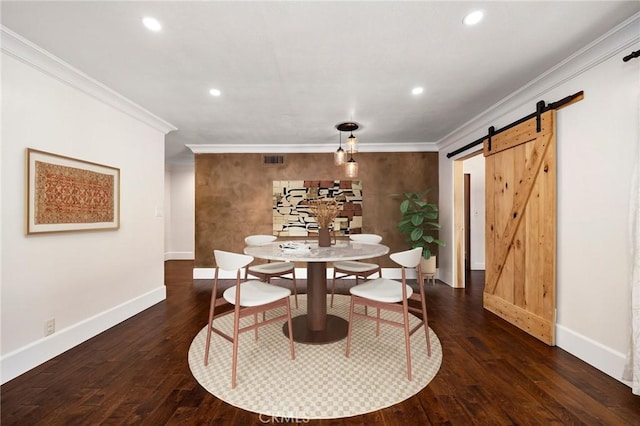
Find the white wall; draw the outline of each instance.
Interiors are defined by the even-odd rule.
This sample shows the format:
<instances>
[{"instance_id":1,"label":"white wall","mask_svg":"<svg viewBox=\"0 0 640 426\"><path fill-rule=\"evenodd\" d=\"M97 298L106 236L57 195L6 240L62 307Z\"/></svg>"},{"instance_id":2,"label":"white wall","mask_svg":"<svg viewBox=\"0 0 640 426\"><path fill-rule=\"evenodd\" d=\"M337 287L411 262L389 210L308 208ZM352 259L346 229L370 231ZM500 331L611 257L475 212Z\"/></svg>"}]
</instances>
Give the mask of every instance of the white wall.
<instances>
[{"instance_id":1,"label":"white wall","mask_svg":"<svg viewBox=\"0 0 640 426\"><path fill-rule=\"evenodd\" d=\"M156 208L163 206L164 136L171 126L149 116L147 121L156 123L155 127L131 115L148 115L108 89L69 67L20 37L3 29L2 60L2 150L1 158L2 206L1 240L2 244L1 295L1 378L3 383L160 301L166 298L163 273L163 218L156 216ZM120 229L110 231L25 235L25 151L28 147L120 168ZM55 318L56 333L44 337L44 323ZM121 110L113 105L122 103Z\"/></svg>"},{"instance_id":2,"label":"white wall","mask_svg":"<svg viewBox=\"0 0 640 426\"><path fill-rule=\"evenodd\" d=\"M189 165L168 165L165 175L168 195L171 201L165 209L166 231L165 260L191 260L195 258L195 175L194 164Z\"/></svg>"},{"instance_id":3,"label":"white wall","mask_svg":"<svg viewBox=\"0 0 640 426\"><path fill-rule=\"evenodd\" d=\"M440 155L441 221L445 238L452 242L453 235L452 160L446 158L446 153L486 134L486 129L492 125L499 128L535 110L535 102L542 99L550 103L582 90L585 99L557 112L558 199L557 264L557 345L620 381L630 341L630 278L631 274L629 210L632 172L640 138L639 130L640 60L623 63L622 56L640 48L640 15L636 15L624 24L472 121L442 141ZM441 280L450 283L454 282L454 251L448 249L440 252Z\"/></svg>"},{"instance_id":4,"label":"white wall","mask_svg":"<svg viewBox=\"0 0 640 426\"><path fill-rule=\"evenodd\" d=\"M471 251L470 268L473 270L485 270L485 175L484 156L480 154L463 161L463 172L470 175L470 245Z\"/></svg>"},{"instance_id":5,"label":"white wall","mask_svg":"<svg viewBox=\"0 0 640 426\"><path fill-rule=\"evenodd\" d=\"M171 235L171 208L172 204L171 195L170 185L171 179L171 175L169 169L165 163L164 184L164 204L163 208L164 226L164 240L165 260L171 260L167 256L167 251L170 247Z\"/></svg>"}]
</instances>

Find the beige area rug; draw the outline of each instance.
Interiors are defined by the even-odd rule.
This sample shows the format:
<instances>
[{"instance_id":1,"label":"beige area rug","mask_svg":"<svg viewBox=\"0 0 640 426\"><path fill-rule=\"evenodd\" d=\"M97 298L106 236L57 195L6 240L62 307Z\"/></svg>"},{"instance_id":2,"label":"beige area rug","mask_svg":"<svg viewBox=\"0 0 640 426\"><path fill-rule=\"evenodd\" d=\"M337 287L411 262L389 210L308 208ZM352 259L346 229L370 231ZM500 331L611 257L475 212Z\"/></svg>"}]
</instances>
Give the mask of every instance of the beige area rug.
<instances>
[{"instance_id":1,"label":"beige area rug","mask_svg":"<svg viewBox=\"0 0 640 426\"><path fill-rule=\"evenodd\" d=\"M417 331L411 338L413 380L407 381L405 347L402 329L382 324L379 338L375 336L375 322L355 317L350 358L345 357L346 340L324 345L295 344L295 359L291 361L288 340L282 331L282 325L276 323L260 328L257 343L252 332L243 333L240 338L236 389L231 388L232 344L213 333L208 367L204 366L203 360L206 335L205 326L192 341L188 356L190 368L197 381L208 391L218 398L238 408L269 416L300 419L323 419L349 417L374 411L396 404L412 396L428 385L439 370L442 360L441 344L434 332L430 330L432 356L427 357L426 342L422 330ZM349 296L336 296L333 308L329 308L329 313L348 319ZM224 315L213 322L231 335L233 315ZM306 296L299 295L299 308L295 310L292 298L292 317L306 313ZM418 318L410 314L410 321L415 325ZM397 314L382 312L389 319Z\"/></svg>"}]
</instances>

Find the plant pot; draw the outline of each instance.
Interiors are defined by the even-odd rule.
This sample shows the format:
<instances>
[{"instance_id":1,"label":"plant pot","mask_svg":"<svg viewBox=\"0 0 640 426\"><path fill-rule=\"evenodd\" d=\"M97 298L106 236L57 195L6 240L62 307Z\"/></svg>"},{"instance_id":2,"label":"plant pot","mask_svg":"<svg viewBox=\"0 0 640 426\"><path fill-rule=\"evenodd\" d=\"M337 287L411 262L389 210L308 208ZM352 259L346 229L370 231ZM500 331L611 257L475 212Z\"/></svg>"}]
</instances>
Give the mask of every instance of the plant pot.
<instances>
[{"instance_id":1,"label":"plant pot","mask_svg":"<svg viewBox=\"0 0 640 426\"><path fill-rule=\"evenodd\" d=\"M420 263L421 270L422 274L435 274L436 270L436 257L435 255L431 255L429 259L425 259L424 257L421 258Z\"/></svg>"}]
</instances>

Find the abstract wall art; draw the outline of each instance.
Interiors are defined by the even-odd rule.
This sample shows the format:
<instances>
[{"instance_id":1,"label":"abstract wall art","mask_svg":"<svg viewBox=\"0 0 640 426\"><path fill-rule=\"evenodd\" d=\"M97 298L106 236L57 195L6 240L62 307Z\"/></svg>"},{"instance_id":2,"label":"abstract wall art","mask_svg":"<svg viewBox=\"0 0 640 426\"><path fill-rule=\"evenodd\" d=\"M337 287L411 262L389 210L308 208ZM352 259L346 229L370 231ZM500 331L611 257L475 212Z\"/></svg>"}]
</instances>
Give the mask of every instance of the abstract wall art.
<instances>
[{"instance_id":1,"label":"abstract wall art","mask_svg":"<svg viewBox=\"0 0 640 426\"><path fill-rule=\"evenodd\" d=\"M27 155L26 234L56 232L119 229L119 197L120 169L27 148Z\"/></svg>"},{"instance_id":2,"label":"abstract wall art","mask_svg":"<svg viewBox=\"0 0 640 426\"><path fill-rule=\"evenodd\" d=\"M345 236L362 232L362 186L360 181L348 180L323 181L303 180L291 180L289 181L273 181L273 234L279 237L303 237L317 234L318 225L309 208L309 200L331 198L335 199L341 211L333 222L332 227L336 236Z\"/></svg>"}]
</instances>

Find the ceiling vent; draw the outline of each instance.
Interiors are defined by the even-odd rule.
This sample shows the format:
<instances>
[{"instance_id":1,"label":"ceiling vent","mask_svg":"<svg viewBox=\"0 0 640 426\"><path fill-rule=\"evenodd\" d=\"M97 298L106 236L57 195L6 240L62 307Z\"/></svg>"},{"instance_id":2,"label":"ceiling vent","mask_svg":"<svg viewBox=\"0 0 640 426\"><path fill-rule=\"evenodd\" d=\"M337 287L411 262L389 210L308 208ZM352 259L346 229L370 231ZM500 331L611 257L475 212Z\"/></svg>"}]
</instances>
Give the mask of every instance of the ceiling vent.
<instances>
[{"instance_id":1,"label":"ceiling vent","mask_svg":"<svg viewBox=\"0 0 640 426\"><path fill-rule=\"evenodd\" d=\"M266 155L263 160L263 164L266 166L279 166L284 165L284 156L280 155Z\"/></svg>"}]
</instances>

